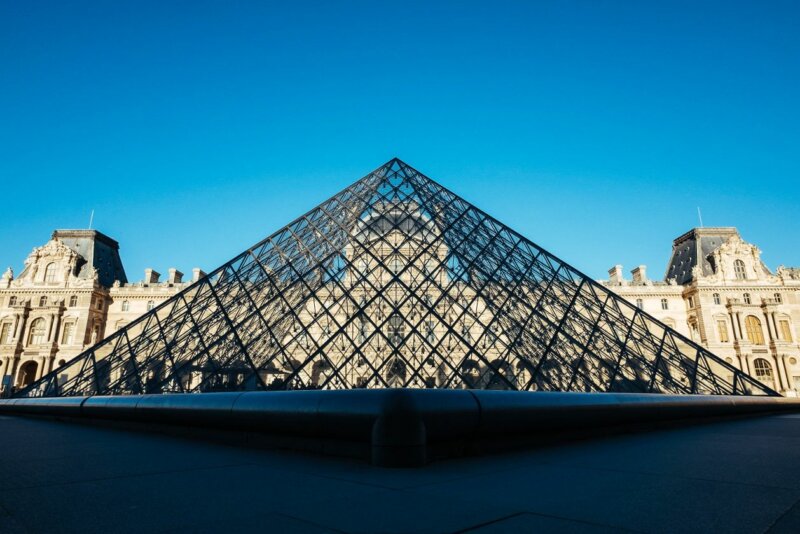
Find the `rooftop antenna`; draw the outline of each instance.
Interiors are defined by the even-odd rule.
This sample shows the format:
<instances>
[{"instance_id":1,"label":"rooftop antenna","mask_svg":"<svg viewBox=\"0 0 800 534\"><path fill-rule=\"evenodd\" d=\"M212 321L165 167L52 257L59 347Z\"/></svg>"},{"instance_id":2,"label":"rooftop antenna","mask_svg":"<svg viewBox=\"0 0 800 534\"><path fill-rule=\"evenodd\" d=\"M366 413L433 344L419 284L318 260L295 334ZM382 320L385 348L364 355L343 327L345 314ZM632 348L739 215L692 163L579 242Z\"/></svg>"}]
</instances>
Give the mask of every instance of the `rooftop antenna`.
<instances>
[{"instance_id":1,"label":"rooftop antenna","mask_svg":"<svg viewBox=\"0 0 800 534\"><path fill-rule=\"evenodd\" d=\"M700 228L702 228L704 227L702 217L701 211L699 206L698 205L697 210L699 220Z\"/></svg>"},{"instance_id":2,"label":"rooftop antenna","mask_svg":"<svg viewBox=\"0 0 800 534\"><path fill-rule=\"evenodd\" d=\"M91 212L89 222L89 230L93 229L92 228L94 213L94 209L92 209Z\"/></svg>"}]
</instances>

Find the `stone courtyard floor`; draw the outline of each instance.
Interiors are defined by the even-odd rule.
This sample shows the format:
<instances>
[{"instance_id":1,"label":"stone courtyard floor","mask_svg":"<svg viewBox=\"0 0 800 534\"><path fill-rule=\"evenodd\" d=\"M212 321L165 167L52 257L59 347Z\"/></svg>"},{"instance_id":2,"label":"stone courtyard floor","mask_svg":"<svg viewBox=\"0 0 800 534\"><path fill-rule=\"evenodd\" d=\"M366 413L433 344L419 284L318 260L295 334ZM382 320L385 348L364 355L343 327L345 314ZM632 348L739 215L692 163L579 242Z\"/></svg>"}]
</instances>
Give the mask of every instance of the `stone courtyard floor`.
<instances>
[{"instance_id":1,"label":"stone courtyard floor","mask_svg":"<svg viewBox=\"0 0 800 534\"><path fill-rule=\"evenodd\" d=\"M182 438L35 419L0 416L0 532L215 532L238 531L286 532L604 532L625 530L651 532L800 532L800 415L784 415L721 422L617 436L499 455L441 461L420 469L389 469L373 467L360 461L269 450L245 449Z\"/></svg>"}]
</instances>

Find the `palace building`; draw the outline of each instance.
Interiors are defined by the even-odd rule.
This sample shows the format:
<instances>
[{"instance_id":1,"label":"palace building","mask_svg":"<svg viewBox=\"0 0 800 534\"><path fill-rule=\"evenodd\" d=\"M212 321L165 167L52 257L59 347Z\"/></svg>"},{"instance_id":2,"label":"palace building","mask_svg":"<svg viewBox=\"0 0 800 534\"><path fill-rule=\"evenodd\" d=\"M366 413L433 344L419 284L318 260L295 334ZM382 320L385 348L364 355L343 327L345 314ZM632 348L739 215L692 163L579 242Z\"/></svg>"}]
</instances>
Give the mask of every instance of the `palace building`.
<instances>
[{"instance_id":1,"label":"palace building","mask_svg":"<svg viewBox=\"0 0 800 534\"><path fill-rule=\"evenodd\" d=\"M61 365L154 307L198 279L204 273L194 268L192 280L183 282L181 272L170 268L168 280L161 282L159 273L147 268L144 280L129 284L119 253L119 245L115 240L95 230L56 230L47 243L34 249L25 261L23 271L16 278L10 266L0 278L0 374L4 391L25 386Z\"/></svg>"},{"instance_id":2,"label":"palace building","mask_svg":"<svg viewBox=\"0 0 800 534\"><path fill-rule=\"evenodd\" d=\"M601 283L640 308L703 346L732 365L787 396L796 396L800 390L800 338L798 328L800 324L800 269L780 266L774 273L761 261L759 248L743 240L736 228L730 227L694 228L674 240L671 257L663 280L652 280L647 277L645 265L640 265L631 271L631 279L624 279L622 266L618 265L609 270L609 278Z\"/></svg>"},{"instance_id":3,"label":"palace building","mask_svg":"<svg viewBox=\"0 0 800 534\"><path fill-rule=\"evenodd\" d=\"M1 320L8 328L3 363L19 397L303 389L408 388L505 389L535 391L637 392L690 394L775 395L781 384L763 384L749 375L757 369L728 362L703 347L704 337L682 335L680 321L704 327L696 316L669 317L670 325L613 292L618 288L596 282L406 164L395 158L205 276L197 269L188 286L176 270L163 285L151 271L140 284L126 284L116 243L99 233L55 232L52 242L33 252L18 280L6 279ZM691 252L675 260L684 284ZM775 324L782 329L784 315L776 315Z\"/></svg>"}]
</instances>

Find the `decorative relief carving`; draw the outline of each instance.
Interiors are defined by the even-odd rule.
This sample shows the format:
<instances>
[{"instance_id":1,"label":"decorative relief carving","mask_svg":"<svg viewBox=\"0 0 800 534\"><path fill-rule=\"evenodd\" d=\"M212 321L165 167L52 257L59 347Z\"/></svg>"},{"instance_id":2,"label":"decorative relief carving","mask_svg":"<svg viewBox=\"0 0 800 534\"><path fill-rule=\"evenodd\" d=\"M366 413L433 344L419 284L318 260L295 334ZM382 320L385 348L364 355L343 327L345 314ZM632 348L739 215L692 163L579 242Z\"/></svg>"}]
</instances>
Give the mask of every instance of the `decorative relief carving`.
<instances>
[{"instance_id":1,"label":"decorative relief carving","mask_svg":"<svg viewBox=\"0 0 800 534\"><path fill-rule=\"evenodd\" d=\"M34 248L24 262L25 267L19 277L9 284L14 287L31 287L43 282L37 278L37 274L45 271L47 265L57 263L56 272L62 273L61 281L67 282L74 279L73 274L80 256L57 239L52 239L42 246Z\"/></svg>"}]
</instances>

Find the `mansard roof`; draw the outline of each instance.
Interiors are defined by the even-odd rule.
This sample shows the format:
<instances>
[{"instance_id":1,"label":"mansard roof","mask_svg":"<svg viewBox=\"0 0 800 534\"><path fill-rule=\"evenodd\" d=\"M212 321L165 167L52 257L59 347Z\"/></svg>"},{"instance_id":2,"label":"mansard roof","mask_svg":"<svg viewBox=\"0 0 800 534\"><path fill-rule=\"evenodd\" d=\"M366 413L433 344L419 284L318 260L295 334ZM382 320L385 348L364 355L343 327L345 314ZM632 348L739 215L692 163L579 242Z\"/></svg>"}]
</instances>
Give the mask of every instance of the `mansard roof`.
<instances>
[{"instance_id":1,"label":"mansard roof","mask_svg":"<svg viewBox=\"0 0 800 534\"><path fill-rule=\"evenodd\" d=\"M673 248L665 276L665 280L674 279L680 285L684 285L693 281L694 277L693 270L696 266L700 266L703 277L715 274L715 267L712 260L713 252L733 237L742 239L736 227L701 227L692 229L675 239L673 243ZM760 266L765 274L771 274L768 268L761 262Z\"/></svg>"},{"instance_id":2,"label":"mansard roof","mask_svg":"<svg viewBox=\"0 0 800 534\"><path fill-rule=\"evenodd\" d=\"M59 241L81 256L84 260L79 267L78 278L85 279L91 279L93 275L92 267L97 268L99 282L106 287L111 287L116 279L121 283L126 283L127 279L119 253L119 242L96 230L61 229L53 231L52 238Z\"/></svg>"}]
</instances>

